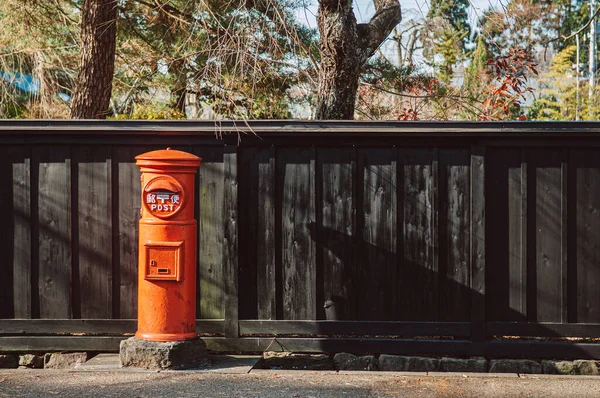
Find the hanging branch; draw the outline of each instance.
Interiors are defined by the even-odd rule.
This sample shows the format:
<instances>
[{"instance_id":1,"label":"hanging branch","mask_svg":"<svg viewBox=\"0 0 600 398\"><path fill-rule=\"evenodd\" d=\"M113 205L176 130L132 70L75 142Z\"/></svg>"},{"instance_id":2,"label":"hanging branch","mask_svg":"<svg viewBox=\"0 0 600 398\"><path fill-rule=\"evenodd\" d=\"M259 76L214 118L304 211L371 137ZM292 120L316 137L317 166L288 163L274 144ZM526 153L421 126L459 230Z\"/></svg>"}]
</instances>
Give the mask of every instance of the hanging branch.
<instances>
[{"instance_id":1,"label":"hanging branch","mask_svg":"<svg viewBox=\"0 0 600 398\"><path fill-rule=\"evenodd\" d=\"M600 6L591 17L587 23L578 30L575 32L567 36L563 35L561 35L553 39L551 39L545 42L539 44L546 45L559 40L563 40L565 41L570 39L578 35L590 26L590 25L596 18L600 13Z\"/></svg>"}]
</instances>

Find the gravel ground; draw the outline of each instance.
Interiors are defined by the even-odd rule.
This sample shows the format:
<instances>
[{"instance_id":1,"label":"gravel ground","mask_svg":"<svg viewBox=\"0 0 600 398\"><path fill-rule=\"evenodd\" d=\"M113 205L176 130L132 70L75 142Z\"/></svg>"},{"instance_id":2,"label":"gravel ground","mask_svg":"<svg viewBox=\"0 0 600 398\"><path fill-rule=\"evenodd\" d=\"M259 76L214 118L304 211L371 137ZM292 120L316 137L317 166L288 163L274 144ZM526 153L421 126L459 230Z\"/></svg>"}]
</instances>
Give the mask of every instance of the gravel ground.
<instances>
[{"instance_id":1,"label":"gravel ground","mask_svg":"<svg viewBox=\"0 0 600 398\"><path fill-rule=\"evenodd\" d=\"M420 374L348 372L344 373L307 371L276 371L264 370L241 374L186 372L115 371L87 372L64 370L0 370L0 397L151 397L274 397L313 398L356 397L572 397L600 397L600 377L574 376L570 377L558 376L474 375L432 375Z\"/></svg>"}]
</instances>

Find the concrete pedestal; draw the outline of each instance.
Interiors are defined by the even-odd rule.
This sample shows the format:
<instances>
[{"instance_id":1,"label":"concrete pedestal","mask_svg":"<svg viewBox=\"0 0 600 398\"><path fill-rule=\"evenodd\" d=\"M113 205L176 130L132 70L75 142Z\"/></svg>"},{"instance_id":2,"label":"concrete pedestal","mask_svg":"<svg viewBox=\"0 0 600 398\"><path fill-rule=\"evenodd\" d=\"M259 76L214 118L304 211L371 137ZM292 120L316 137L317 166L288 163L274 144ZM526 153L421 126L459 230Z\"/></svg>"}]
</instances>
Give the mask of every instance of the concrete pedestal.
<instances>
[{"instance_id":1,"label":"concrete pedestal","mask_svg":"<svg viewBox=\"0 0 600 398\"><path fill-rule=\"evenodd\" d=\"M120 348L120 362L122 367L131 367L147 369L186 369L199 367L208 364L208 356L205 343L201 339L197 339L173 342L156 342L143 340L134 337L121 341Z\"/></svg>"}]
</instances>

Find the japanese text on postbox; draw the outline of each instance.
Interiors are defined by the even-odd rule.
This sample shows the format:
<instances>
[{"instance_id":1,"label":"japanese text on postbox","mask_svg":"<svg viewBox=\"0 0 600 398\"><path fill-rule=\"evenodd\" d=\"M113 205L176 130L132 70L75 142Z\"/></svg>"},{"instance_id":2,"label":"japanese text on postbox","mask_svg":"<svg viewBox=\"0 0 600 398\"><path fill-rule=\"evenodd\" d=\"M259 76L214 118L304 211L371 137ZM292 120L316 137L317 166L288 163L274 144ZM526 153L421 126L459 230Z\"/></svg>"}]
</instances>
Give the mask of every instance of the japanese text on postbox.
<instances>
[{"instance_id":1,"label":"japanese text on postbox","mask_svg":"<svg viewBox=\"0 0 600 398\"><path fill-rule=\"evenodd\" d=\"M155 191L146 193L145 197L145 201L147 206L151 212L166 213L171 213L176 212L180 205L180 196L178 193L166 191Z\"/></svg>"}]
</instances>

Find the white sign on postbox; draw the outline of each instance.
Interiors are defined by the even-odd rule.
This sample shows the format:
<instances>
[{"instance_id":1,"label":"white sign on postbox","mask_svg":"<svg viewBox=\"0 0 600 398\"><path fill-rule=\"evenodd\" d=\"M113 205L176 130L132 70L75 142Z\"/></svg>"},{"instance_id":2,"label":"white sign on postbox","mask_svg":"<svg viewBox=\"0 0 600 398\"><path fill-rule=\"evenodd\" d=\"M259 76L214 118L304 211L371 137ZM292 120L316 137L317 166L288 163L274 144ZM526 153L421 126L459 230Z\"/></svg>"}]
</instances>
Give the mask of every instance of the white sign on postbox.
<instances>
[{"instance_id":1,"label":"white sign on postbox","mask_svg":"<svg viewBox=\"0 0 600 398\"><path fill-rule=\"evenodd\" d=\"M143 201L147 210L153 215L163 219L175 215L183 204L183 190L177 181L167 176L161 176L153 179L146 184L143 194Z\"/></svg>"}]
</instances>

